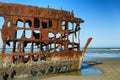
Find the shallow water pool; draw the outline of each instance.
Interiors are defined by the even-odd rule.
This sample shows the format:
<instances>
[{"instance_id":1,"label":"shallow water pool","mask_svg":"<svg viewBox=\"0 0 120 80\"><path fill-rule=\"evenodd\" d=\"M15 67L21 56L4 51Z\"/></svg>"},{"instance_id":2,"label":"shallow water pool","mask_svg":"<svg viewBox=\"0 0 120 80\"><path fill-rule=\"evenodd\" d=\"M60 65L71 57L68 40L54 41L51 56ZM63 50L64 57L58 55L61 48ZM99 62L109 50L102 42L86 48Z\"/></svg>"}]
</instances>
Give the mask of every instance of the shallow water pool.
<instances>
[{"instance_id":1,"label":"shallow water pool","mask_svg":"<svg viewBox=\"0 0 120 80\"><path fill-rule=\"evenodd\" d=\"M83 63L81 67L81 71L80 71L82 76L90 76L99 75L103 73L100 69L93 68L92 65L85 63Z\"/></svg>"},{"instance_id":2,"label":"shallow water pool","mask_svg":"<svg viewBox=\"0 0 120 80\"><path fill-rule=\"evenodd\" d=\"M73 71L64 73L62 74L69 75L82 76L90 76L99 75L103 73L101 70L97 69L92 67L92 65L86 63L82 63L81 70L79 71Z\"/></svg>"}]
</instances>

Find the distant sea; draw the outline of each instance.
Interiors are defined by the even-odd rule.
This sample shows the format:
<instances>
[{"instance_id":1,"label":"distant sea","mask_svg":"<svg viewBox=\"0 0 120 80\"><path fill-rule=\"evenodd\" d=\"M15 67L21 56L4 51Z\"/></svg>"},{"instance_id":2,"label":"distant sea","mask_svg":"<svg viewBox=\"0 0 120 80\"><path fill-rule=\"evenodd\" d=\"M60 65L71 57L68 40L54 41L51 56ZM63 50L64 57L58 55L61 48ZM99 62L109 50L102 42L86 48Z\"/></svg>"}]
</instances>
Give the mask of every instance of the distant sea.
<instances>
[{"instance_id":1,"label":"distant sea","mask_svg":"<svg viewBox=\"0 0 120 80\"><path fill-rule=\"evenodd\" d=\"M87 48L86 53L120 53L120 48ZM6 48L6 52L11 52L12 50L12 48ZM30 51L30 48L25 48L25 51L28 52ZM0 53L2 50L2 48L0 48ZM34 49L36 51L39 49ZM83 49L82 47L81 50Z\"/></svg>"},{"instance_id":2,"label":"distant sea","mask_svg":"<svg viewBox=\"0 0 120 80\"><path fill-rule=\"evenodd\" d=\"M120 48L88 48L86 52L87 53L120 53Z\"/></svg>"},{"instance_id":3,"label":"distant sea","mask_svg":"<svg viewBox=\"0 0 120 80\"><path fill-rule=\"evenodd\" d=\"M84 59L82 60L87 60L97 58L95 59L104 58L120 58L120 48L88 48L84 56Z\"/></svg>"},{"instance_id":4,"label":"distant sea","mask_svg":"<svg viewBox=\"0 0 120 80\"><path fill-rule=\"evenodd\" d=\"M120 58L120 48L89 48L86 50L85 57L89 58L87 57L90 57L95 58L93 57L98 58ZM12 52L12 49L10 48L6 48L6 53L8 53ZM25 48L25 52L30 52L30 48ZM34 51L40 51L38 49L34 49ZM0 54L2 50L2 49L1 47L0 50ZM81 49L82 51L82 48Z\"/></svg>"},{"instance_id":5,"label":"distant sea","mask_svg":"<svg viewBox=\"0 0 120 80\"><path fill-rule=\"evenodd\" d=\"M12 48L6 48L6 52L5 50L6 53L11 53L12 52ZM26 53L30 52L30 48L25 48L25 51ZM35 48L34 51L38 51L40 49ZM0 53L2 50L2 48L0 48ZM17 52L17 49L16 50Z\"/></svg>"}]
</instances>

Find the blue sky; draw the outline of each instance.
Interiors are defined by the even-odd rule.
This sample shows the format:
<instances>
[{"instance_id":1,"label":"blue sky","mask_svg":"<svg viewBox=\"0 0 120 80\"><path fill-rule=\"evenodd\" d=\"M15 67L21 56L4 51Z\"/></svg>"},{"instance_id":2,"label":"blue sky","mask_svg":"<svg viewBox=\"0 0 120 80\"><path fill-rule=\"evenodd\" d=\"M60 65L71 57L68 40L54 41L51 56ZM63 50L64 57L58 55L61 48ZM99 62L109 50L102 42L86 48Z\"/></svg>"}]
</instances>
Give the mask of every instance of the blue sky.
<instances>
[{"instance_id":1,"label":"blue sky","mask_svg":"<svg viewBox=\"0 0 120 80\"><path fill-rule=\"evenodd\" d=\"M118 0L0 0L0 2L15 3L20 4L31 5L40 7L44 7L47 8L49 4L50 9L51 8L61 9L71 11L73 10L76 17L82 18L85 22L81 24L81 42L81 46L85 46L84 45L88 37L93 37L93 39L90 45L90 47L120 47L120 1Z\"/></svg>"}]
</instances>

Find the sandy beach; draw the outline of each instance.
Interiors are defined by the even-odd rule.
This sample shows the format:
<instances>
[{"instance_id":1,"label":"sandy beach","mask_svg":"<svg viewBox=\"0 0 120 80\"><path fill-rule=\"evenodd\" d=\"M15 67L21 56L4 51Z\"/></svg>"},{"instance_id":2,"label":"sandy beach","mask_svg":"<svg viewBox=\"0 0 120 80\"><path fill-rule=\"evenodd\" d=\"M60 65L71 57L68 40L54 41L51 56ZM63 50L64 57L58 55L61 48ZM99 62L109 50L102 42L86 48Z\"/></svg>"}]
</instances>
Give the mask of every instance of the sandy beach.
<instances>
[{"instance_id":1,"label":"sandy beach","mask_svg":"<svg viewBox=\"0 0 120 80\"><path fill-rule=\"evenodd\" d=\"M99 75L89 76L65 76L67 75L63 76L65 75L54 76L46 78L40 79L41 80L120 80L120 75L119 77L120 71L120 58L109 58L105 59L100 59L94 60L92 61L101 62L101 64L93 66L95 68L99 69L103 71L103 73Z\"/></svg>"}]
</instances>

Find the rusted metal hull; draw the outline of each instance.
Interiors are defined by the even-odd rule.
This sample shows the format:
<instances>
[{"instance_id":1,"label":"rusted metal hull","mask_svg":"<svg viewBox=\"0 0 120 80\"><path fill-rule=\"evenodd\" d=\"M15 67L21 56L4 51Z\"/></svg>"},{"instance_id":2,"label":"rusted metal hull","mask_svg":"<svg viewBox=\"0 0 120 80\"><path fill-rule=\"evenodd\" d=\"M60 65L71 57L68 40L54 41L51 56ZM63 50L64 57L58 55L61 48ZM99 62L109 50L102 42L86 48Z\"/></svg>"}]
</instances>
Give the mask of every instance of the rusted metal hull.
<instances>
[{"instance_id":1,"label":"rusted metal hull","mask_svg":"<svg viewBox=\"0 0 120 80\"><path fill-rule=\"evenodd\" d=\"M15 60L13 63L13 58L10 58L10 57L6 55L4 58L4 59L1 60L0 65L0 73L2 74L6 73L5 74L9 75L8 78L9 79L11 79L12 77L10 76L14 73L12 72L15 72L15 76L13 78L15 78L24 77L34 76L41 75L41 76L44 75L54 73L66 72L76 70L78 70L78 65L79 67L78 61L79 63L78 56L79 55L71 55L74 56L70 58L70 56L68 59L68 56L63 56L65 57L61 56L63 57L57 56L51 57L51 59L49 58L48 60L46 57L46 60L41 58L42 57L38 57L36 61L36 59L29 59L28 62L25 63L23 59L20 60L20 57L19 60L17 58L15 63ZM21 65L20 63L21 61Z\"/></svg>"},{"instance_id":2,"label":"rusted metal hull","mask_svg":"<svg viewBox=\"0 0 120 80\"><path fill-rule=\"evenodd\" d=\"M80 23L81 23L85 22L80 18L78 18L74 17L74 13L69 11L59 10L49 8L42 8L17 4L13 4L3 3L0 2L0 17L4 18L4 23L0 30L1 30L1 37L3 42L2 46L2 50L0 56L0 70L3 74L3 79L6 80L6 78L15 78L13 77L18 76L21 74L28 74L29 76L34 75L32 76L39 75L43 75L52 73L63 72L67 71L78 70L81 68L82 60L84 54L86 49L92 38L89 38L83 50L84 51L80 51ZM11 51L7 53L7 48L11 49ZM30 49L27 52L26 49Z\"/></svg>"},{"instance_id":3,"label":"rusted metal hull","mask_svg":"<svg viewBox=\"0 0 120 80\"><path fill-rule=\"evenodd\" d=\"M20 77L18 76L23 75L25 74L29 76L38 75L44 75L54 73L65 72L69 71L78 70L78 60L74 59L70 60L65 59L67 60L52 61L43 61L33 62L29 64L30 63L22 64L14 65L13 63L12 66L10 62L6 62L7 64L0 66L0 72L4 73L5 71L8 75L11 75L14 70L16 73L15 77ZM32 74L32 72L36 72L36 74ZM10 77L12 76L8 76Z\"/></svg>"}]
</instances>

